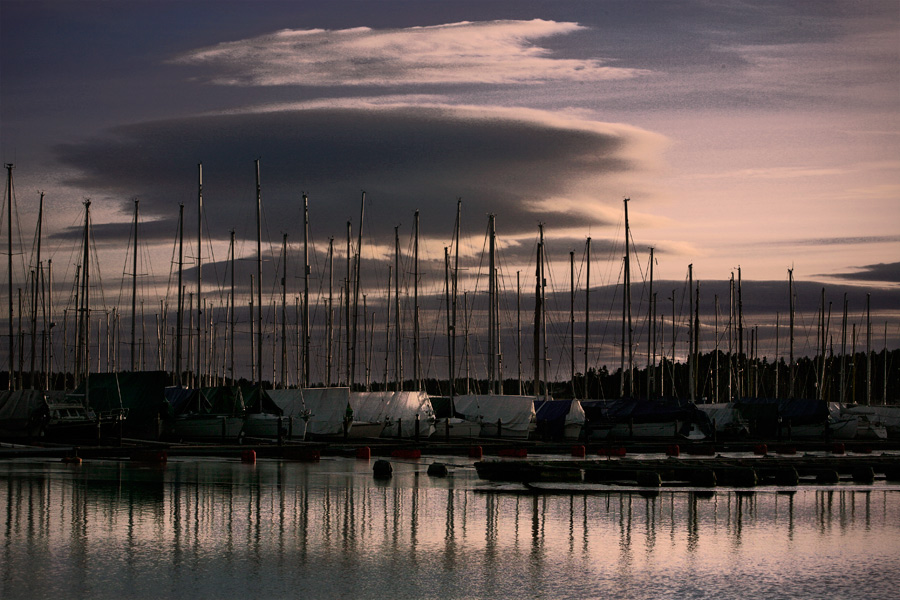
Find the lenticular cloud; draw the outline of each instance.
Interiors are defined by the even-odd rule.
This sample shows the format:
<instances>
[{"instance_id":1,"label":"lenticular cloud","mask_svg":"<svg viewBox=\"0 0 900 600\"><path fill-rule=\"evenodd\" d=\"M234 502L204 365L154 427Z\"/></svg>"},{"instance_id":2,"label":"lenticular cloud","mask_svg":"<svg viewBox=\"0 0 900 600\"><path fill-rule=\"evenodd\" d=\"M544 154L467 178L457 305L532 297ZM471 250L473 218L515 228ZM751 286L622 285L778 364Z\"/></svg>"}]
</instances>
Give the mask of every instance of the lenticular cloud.
<instances>
[{"instance_id":1,"label":"lenticular cloud","mask_svg":"<svg viewBox=\"0 0 900 600\"><path fill-rule=\"evenodd\" d=\"M209 82L222 85L273 86L289 85L330 86L478 83L535 83L552 80L587 81L630 78L642 74L642 70L612 67L597 59L586 60L553 58L547 49L534 45L535 40L582 30L582 25L535 19L530 21L463 22L436 26L378 30L363 27L340 30L285 30L245 40L226 42L186 53L172 60L175 64L203 66Z\"/></svg>"}]
</instances>

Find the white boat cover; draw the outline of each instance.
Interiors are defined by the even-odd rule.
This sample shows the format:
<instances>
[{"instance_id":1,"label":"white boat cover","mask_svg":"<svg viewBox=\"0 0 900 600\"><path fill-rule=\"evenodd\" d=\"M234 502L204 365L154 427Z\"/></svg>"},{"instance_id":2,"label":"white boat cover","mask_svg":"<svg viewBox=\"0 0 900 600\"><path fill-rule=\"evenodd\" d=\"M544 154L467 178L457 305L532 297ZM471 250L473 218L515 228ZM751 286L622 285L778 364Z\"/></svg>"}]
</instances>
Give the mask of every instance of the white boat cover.
<instances>
[{"instance_id":1,"label":"white boat cover","mask_svg":"<svg viewBox=\"0 0 900 600\"><path fill-rule=\"evenodd\" d=\"M504 395L463 395L454 398L454 408L457 413L463 415L466 420L480 422L484 426L495 425L499 418L505 431L514 432L524 437L533 429L536 417L534 406L534 397L528 396ZM571 403L576 404L580 407L580 403Z\"/></svg>"},{"instance_id":2,"label":"white boat cover","mask_svg":"<svg viewBox=\"0 0 900 600\"><path fill-rule=\"evenodd\" d=\"M570 408L565 420L565 425L584 425L586 418L585 412L579 400L572 400Z\"/></svg>"},{"instance_id":3,"label":"white boat cover","mask_svg":"<svg viewBox=\"0 0 900 600\"><path fill-rule=\"evenodd\" d=\"M415 433L415 426L417 415L419 420L419 435L424 438L433 434L435 418L433 409L429 396L424 392L410 391L388 392L354 392L350 394L350 404L353 410L354 422L387 423L383 436L398 437L397 422L401 428L400 437L413 437Z\"/></svg>"},{"instance_id":4,"label":"white boat cover","mask_svg":"<svg viewBox=\"0 0 900 600\"><path fill-rule=\"evenodd\" d=\"M701 403L696 405L698 409L706 413L711 423L715 422L716 431L720 433L729 432L744 426L744 423L734 403L715 403L705 404Z\"/></svg>"},{"instance_id":5,"label":"white boat cover","mask_svg":"<svg viewBox=\"0 0 900 600\"><path fill-rule=\"evenodd\" d=\"M276 390L266 390L270 397L284 412L284 416L301 417L308 411L309 417L307 433L314 435L341 435L343 431L343 421L346 415L346 409L349 402L349 388L343 387L332 387L328 388L315 388Z\"/></svg>"},{"instance_id":6,"label":"white boat cover","mask_svg":"<svg viewBox=\"0 0 900 600\"><path fill-rule=\"evenodd\" d=\"M883 405L879 406L865 405L848 406L845 410L847 413L867 416L871 422L885 426L890 437L892 433L895 437L900 431L900 406L892 405Z\"/></svg>"}]
</instances>

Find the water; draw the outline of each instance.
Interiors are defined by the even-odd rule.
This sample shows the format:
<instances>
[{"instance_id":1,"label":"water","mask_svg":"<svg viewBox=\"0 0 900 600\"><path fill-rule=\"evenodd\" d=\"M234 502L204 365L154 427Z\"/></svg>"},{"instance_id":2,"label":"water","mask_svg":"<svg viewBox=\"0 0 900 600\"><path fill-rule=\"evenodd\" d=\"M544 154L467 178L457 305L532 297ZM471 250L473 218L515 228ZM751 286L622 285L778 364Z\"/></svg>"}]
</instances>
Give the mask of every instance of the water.
<instances>
[{"instance_id":1,"label":"water","mask_svg":"<svg viewBox=\"0 0 900 600\"><path fill-rule=\"evenodd\" d=\"M895 598L900 579L900 487L879 483L873 486L800 487L793 495L762 487L749 495L721 488L712 494L667 490L652 498L618 490L600 494L533 495L505 493L477 479L469 460L445 458L394 463L394 477L385 483L372 479L370 462L334 458L315 463L260 461L254 466L223 460L182 459L157 467L114 461L88 461L77 467L54 461L17 460L0 463L0 512L5 520L0 537L0 598L192 598L602 598ZM431 478L424 473L430 460L453 463L447 479Z\"/></svg>"}]
</instances>

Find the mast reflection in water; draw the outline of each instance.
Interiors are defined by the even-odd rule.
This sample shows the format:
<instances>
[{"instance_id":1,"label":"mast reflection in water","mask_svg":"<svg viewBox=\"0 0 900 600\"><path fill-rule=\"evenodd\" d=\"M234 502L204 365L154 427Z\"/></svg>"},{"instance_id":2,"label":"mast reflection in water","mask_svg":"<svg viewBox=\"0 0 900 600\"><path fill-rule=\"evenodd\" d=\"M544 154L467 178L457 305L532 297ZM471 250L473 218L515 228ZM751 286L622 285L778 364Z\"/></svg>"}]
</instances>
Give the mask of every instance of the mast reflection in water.
<instances>
[{"instance_id":1,"label":"mast reflection in water","mask_svg":"<svg viewBox=\"0 0 900 600\"><path fill-rule=\"evenodd\" d=\"M21 460L0 463L0 512L3 516L0 598L289 598L469 598L474 597L581 598L604 597L655 598L803 598L894 597L900 576L900 488L882 483L867 487L801 488L791 495L765 488L748 495L722 489L710 494L681 491L648 496L625 492L588 495L535 495L504 493L477 480L470 463L460 459L446 480L427 477L426 464L394 463L394 478L384 483L373 479L369 462L325 458L318 464L266 461L251 465L221 460L184 460L157 467L110 461L87 461L81 466Z\"/></svg>"}]
</instances>

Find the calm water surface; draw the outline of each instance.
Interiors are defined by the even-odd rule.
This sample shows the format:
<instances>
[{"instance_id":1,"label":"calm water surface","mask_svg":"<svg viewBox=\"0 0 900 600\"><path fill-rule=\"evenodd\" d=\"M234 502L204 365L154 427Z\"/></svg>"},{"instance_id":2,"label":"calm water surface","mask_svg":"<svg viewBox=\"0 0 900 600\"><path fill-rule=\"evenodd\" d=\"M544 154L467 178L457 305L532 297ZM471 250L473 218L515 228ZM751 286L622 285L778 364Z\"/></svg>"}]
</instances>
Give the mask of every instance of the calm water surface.
<instances>
[{"instance_id":1,"label":"calm water surface","mask_svg":"<svg viewBox=\"0 0 900 600\"><path fill-rule=\"evenodd\" d=\"M592 495L528 495L509 493L479 481L468 459L433 459L454 464L447 479L430 478L425 472L432 459L394 463L394 478L384 483L373 479L369 462L335 458L315 463L264 461L249 466L236 461L183 459L158 468L117 461L88 461L77 467L54 461L17 460L0 463L0 513L3 517L0 557L0 598L191 598L522 598L897 598L900 587L900 487L877 483L873 486L802 487L790 495L768 487L746 494L723 488L706 495L690 491L664 491L652 498L621 490Z\"/></svg>"}]
</instances>

